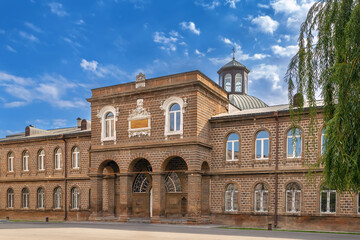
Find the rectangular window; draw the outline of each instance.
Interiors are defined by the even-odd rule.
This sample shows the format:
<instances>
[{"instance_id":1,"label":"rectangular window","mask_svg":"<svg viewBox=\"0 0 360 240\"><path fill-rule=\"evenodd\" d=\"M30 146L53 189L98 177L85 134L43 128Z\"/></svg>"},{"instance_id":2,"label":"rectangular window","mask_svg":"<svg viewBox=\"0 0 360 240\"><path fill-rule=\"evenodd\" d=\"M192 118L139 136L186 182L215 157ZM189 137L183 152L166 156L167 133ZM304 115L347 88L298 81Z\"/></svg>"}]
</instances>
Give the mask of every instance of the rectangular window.
<instances>
[{"instance_id":1,"label":"rectangular window","mask_svg":"<svg viewBox=\"0 0 360 240\"><path fill-rule=\"evenodd\" d=\"M8 162L8 170L9 172L13 172L14 170L13 166L14 158L13 157L9 157Z\"/></svg>"},{"instance_id":2,"label":"rectangular window","mask_svg":"<svg viewBox=\"0 0 360 240\"><path fill-rule=\"evenodd\" d=\"M234 149L234 153L233 160L235 160L239 159L239 141L235 141L234 143L233 141Z\"/></svg>"},{"instance_id":3,"label":"rectangular window","mask_svg":"<svg viewBox=\"0 0 360 240\"><path fill-rule=\"evenodd\" d=\"M176 113L170 113L170 131L175 131L175 121L174 114Z\"/></svg>"},{"instance_id":4,"label":"rectangular window","mask_svg":"<svg viewBox=\"0 0 360 240\"><path fill-rule=\"evenodd\" d=\"M232 148L233 150L232 146L232 142L228 142L227 145L227 158L225 159L230 160L232 160Z\"/></svg>"},{"instance_id":5,"label":"rectangular window","mask_svg":"<svg viewBox=\"0 0 360 240\"><path fill-rule=\"evenodd\" d=\"M295 157L301 157L301 141L300 137L296 137L296 146Z\"/></svg>"},{"instance_id":6,"label":"rectangular window","mask_svg":"<svg viewBox=\"0 0 360 240\"><path fill-rule=\"evenodd\" d=\"M288 145L287 143L288 147L288 157L294 157L293 154L294 150L294 146L293 139L292 137L288 137Z\"/></svg>"},{"instance_id":7,"label":"rectangular window","mask_svg":"<svg viewBox=\"0 0 360 240\"><path fill-rule=\"evenodd\" d=\"M180 130L181 116L180 112L176 112L176 131L179 131Z\"/></svg>"}]
</instances>

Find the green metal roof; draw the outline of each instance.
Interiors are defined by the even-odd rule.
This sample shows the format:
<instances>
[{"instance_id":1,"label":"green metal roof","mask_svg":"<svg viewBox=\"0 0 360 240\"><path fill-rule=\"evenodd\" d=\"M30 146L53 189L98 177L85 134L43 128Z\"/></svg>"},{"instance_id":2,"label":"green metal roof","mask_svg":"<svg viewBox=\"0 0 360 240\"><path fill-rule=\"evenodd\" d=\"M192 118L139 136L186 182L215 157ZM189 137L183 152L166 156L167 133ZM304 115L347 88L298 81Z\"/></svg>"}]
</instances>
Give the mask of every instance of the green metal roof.
<instances>
[{"instance_id":1,"label":"green metal roof","mask_svg":"<svg viewBox=\"0 0 360 240\"><path fill-rule=\"evenodd\" d=\"M223 70L231 68L238 68L245 69L245 71L249 73L251 71L248 68L234 59L232 60L219 69L218 73L222 71Z\"/></svg>"},{"instance_id":2,"label":"green metal roof","mask_svg":"<svg viewBox=\"0 0 360 240\"><path fill-rule=\"evenodd\" d=\"M261 100L253 96L248 95L234 94L230 94L229 97L230 102L235 106L241 110L252 109L268 107L268 105Z\"/></svg>"}]
</instances>

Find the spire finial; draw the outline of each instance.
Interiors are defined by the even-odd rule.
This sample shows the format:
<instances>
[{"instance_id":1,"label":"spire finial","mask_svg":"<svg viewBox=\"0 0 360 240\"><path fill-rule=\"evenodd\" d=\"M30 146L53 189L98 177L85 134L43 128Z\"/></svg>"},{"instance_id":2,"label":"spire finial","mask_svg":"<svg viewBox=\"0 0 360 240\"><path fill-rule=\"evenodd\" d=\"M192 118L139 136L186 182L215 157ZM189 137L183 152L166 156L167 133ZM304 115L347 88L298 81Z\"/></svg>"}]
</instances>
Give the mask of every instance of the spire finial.
<instances>
[{"instance_id":1,"label":"spire finial","mask_svg":"<svg viewBox=\"0 0 360 240\"><path fill-rule=\"evenodd\" d=\"M233 60L235 60L235 51L234 46L232 50L233 52Z\"/></svg>"}]
</instances>

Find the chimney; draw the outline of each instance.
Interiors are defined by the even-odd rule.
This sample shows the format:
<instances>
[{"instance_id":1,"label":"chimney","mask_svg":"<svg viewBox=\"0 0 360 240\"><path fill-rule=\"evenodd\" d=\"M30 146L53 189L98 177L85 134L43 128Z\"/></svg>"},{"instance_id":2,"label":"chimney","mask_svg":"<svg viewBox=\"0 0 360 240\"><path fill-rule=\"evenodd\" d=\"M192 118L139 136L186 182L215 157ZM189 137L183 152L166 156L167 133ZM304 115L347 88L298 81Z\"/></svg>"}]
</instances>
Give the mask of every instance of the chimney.
<instances>
[{"instance_id":1,"label":"chimney","mask_svg":"<svg viewBox=\"0 0 360 240\"><path fill-rule=\"evenodd\" d=\"M77 127L80 128L81 128L82 119L79 117L75 120L77 120Z\"/></svg>"}]
</instances>

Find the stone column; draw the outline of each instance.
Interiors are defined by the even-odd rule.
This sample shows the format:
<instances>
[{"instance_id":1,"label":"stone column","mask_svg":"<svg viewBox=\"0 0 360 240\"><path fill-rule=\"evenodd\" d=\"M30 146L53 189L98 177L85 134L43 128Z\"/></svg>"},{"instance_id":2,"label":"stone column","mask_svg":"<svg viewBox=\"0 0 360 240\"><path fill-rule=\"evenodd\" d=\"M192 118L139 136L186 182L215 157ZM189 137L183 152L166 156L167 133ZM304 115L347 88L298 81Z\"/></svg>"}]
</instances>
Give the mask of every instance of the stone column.
<instances>
[{"instance_id":1,"label":"stone column","mask_svg":"<svg viewBox=\"0 0 360 240\"><path fill-rule=\"evenodd\" d=\"M210 214L210 198L210 176L203 175L202 178L202 184L201 182L202 188L202 192L201 201L202 207L201 214L204 218L204 216L209 216Z\"/></svg>"},{"instance_id":2,"label":"stone column","mask_svg":"<svg viewBox=\"0 0 360 240\"><path fill-rule=\"evenodd\" d=\"M201 221L201 194L202 190L201 183L201 174L198 172L188 172L188 210L187 214L188 216L188 220L191 224L191 222L195 223Z\"/></svg>"},{"instance_id":3,"label":"stone column","mask_svg":"<svg viewBox=\"0 0 360 240\"><path fill-rule=\"evenodd\" d=\"M160 219L165 216L165 194L164 177L162 173L160 172L153 172L155 173L151 173L152 177L152 215L151 222L156 223L160 223Z\"/></svg>"},{"instance_id":4,"label":"stone column","mask_svg":"<svg viewBox=\"0 0 360 240\"><path fill-rule=\"evenodd\" d=\"M91 206L89 219L92 220L99 220L102 216L102 204L103 206L102 199L102 185L103 175L101 174L92 174L88 176L90 176L91 188L91 193L90 206Z\"/></svg>"},{"instance_id":5,"label":"stone column","mask_svg":"<svg viewBox=\"0 0 360 240\"><path fill-rule=\"evenodd\" d=\"M119 200L120 202L119 207L119 211L118 216L119 214L119 220L122 222L127 222L131 216L132 208L132 200L131 202L132 196L132 175L128 173L120 173L119 176L120 192Z\"/></svg>"}]
</instances>

